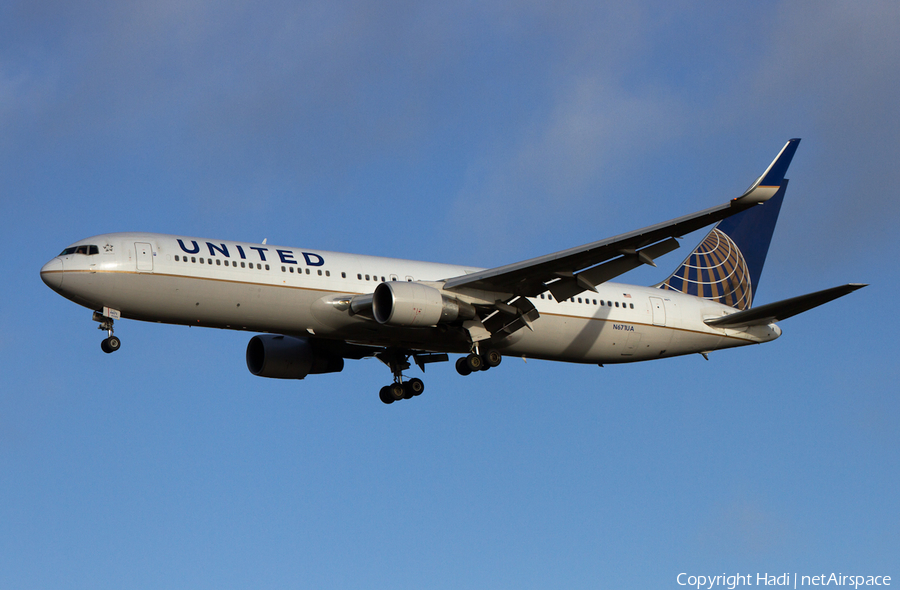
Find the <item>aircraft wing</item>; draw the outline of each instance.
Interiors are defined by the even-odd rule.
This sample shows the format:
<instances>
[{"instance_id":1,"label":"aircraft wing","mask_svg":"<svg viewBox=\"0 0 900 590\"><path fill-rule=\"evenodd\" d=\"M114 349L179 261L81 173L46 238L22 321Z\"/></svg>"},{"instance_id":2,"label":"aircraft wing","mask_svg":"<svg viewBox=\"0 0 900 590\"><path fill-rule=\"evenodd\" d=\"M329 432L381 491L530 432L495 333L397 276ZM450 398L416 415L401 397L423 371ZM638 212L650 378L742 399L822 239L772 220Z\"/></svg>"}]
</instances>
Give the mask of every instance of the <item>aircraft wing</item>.
<instances>
[{"instance_id":1,"label":"aircraft wing","mask_svg":"<svg viewBox=\"0 0 900 590\"><path fill-rule=\"evenodd\" d=\"M731 314L718 318L704 320L707 325L719 328L732 328L767 324L777 321L783 320L848 294L868 285L864 284L852 283L772 303Z\"/></svg>"},{"instance_id":2,"label":"aircraft wing","mask_svg":"<svg viewBox=\"0 0 900 590\"><path fill-rule=\"evenodd\" d=\"M466 288L505 294L510 296L533 297L548 290L560 301L587 290L595 290L595 286L644 264L655 265L654 259L677 248L679 243L674 239L763 203L776 193L784 181L784 177L800 140L791 138L763 174L739 197L727 203L689 215L603 240L521 262L448 279L443 288L450 291Z\"/></svg>"}]
</instances>

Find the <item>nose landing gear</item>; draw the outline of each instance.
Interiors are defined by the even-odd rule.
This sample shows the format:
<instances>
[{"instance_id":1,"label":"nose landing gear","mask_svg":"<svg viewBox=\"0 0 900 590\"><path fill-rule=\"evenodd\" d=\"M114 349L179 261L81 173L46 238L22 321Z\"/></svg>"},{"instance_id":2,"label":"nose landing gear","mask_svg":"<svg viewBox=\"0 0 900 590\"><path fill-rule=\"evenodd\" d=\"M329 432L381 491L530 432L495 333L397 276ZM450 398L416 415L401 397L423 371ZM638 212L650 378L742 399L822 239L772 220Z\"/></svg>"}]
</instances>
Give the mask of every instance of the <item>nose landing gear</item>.
<instances>
[{"instance_id":1,"label":"nose landing gear","mask_svg":"<svg viewBox=\"0 0 900 590\"><path fill-rule=\"evenodd\" d=\"M113 334L113 318L96 311L93 314L93 320L100 323L98 329L107 331L108 337L101 342L101 349L106 353L111 353L117 351L121 346L121 340ZM113 315L120 317L119 311L114 310L107 310Z\"/></svg>"}]
</instances>

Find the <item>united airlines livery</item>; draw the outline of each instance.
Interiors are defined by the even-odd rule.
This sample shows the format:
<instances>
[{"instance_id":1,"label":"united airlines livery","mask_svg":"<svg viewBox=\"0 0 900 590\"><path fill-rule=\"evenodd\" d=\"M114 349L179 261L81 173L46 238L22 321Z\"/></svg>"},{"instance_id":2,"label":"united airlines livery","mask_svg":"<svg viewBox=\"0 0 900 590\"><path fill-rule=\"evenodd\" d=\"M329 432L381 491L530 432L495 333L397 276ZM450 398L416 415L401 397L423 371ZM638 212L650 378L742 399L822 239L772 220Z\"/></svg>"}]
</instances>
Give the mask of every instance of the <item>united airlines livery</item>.
<instances>
[{"instance_id":1,"label":"united airlines livery","mask_svg":"<svg viewBox=\"0 0 900 590\"><path fill-rule=\"evenodd\" d=\"M460 354L455 367L462 376L498 366L504 356L599 364L643 361L772 341L782 334L777 322L866 286L848 284L778 302L755 306L754 296L788 182L784 177L800 140L792 138L765 171L743 194L727 203L657 225L533 259L489 269L330 252L320 250L147 233L111 233L80 240L65 249L41 268L41 279L57 293L89 309L107 335L100 347L109 354L122 346L112 327L119 318L257 332L247 346L246 361L251 374L263 377L303 380L307 375L342 371L345 359L378 358L391 369L393 382L381 388L380 399L387 404L423 393L423 380L403 377L413 361L423 372L427 363L447 361L450 354ZM678 248L678 237L716 223L704 240L664 282L648 287L616 283L611 280Z\"/></svg>"}]
</instances>

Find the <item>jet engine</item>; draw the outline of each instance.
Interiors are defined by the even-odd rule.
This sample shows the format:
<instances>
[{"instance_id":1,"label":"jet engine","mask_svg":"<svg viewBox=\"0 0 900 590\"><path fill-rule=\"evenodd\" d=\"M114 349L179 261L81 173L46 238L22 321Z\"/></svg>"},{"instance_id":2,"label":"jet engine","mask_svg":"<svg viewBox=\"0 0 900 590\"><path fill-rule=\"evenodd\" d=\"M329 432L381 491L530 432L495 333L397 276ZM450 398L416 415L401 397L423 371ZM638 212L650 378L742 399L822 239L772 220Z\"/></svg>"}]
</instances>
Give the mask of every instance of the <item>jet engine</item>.
<instances>
[{"instance_id":1,"label":"jet engine","mask_svg":"<svg viewBox=\"0 0 900 590\"><path fill-rule=\"evenodd\" d=\"M309 374L315 374L339 372L343 369L344 361L341 357L319 353L315 349L314 344L307 339L278 335L256 335L249 341L246 353L246 360L249 371L256 376L284 379L302 379Z\"/></svg>"},{"instance_id":2,"label":"jet engine","mask_svg":"<svg viewBox=\"0 0 900 590\"><path fill-rule=\"evenodd\" d=\"M437 289L420 283L391 281L379 284L375 289L372 304L373 317L381 324L409 327L422 327L433 326L439 323L470 319L476 316L475 308L471 305L444 295Z\"/></svg>"}]
</instances>

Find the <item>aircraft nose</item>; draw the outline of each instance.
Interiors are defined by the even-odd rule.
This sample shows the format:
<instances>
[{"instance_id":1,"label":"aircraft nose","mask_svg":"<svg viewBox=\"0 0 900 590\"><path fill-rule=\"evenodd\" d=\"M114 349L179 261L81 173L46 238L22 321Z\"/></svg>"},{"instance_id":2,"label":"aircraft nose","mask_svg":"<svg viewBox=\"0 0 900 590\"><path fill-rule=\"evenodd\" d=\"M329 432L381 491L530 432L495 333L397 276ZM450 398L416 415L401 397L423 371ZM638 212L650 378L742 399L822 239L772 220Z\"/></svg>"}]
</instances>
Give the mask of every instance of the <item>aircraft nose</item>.
<instances>
[{"instance_id":1,"label":"aircraft nose","mask_svg":"<svg viewBox=\"0 0 900 590\"><path fill-rule=\"evenodd\" d=\"M61 259L56 257L44 265L40 272L41 278L45 284L53 290L58 291L61 287L63 276L63 263Z\"/></svg>"}]
</instances>

